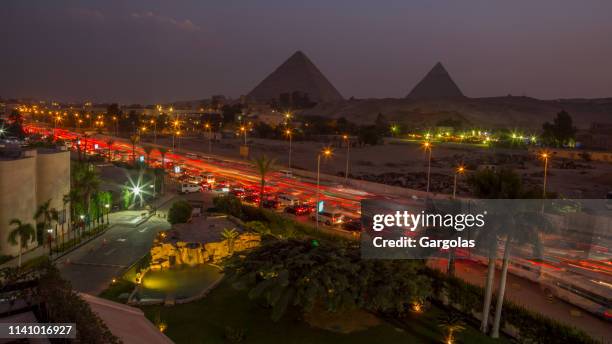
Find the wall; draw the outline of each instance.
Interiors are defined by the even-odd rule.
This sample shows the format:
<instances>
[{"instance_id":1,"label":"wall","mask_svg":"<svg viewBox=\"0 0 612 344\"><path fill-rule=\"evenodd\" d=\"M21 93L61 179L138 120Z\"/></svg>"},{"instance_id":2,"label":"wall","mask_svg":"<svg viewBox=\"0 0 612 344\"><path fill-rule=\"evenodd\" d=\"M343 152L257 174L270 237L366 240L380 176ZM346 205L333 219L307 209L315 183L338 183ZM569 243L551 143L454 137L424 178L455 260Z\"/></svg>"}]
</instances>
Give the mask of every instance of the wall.
<instances>
[{"instance_id":1,"label":"wall","mask_svg":"<svg viewBox=\"0 0 612 344\"><path fill-rule=\"evenodd\" d=\"M36 225L33 216L38 206L50 199L50 206L60 211L63 207L63 195L70 193L70 156L68 151L47 150L41 149L40 152L28 151L25 158L0 160L0 254L17 256L20 247L8 244L8 236L13 227L8 224L15 217L25 223L30 223L34 228ZM37 245L35 239L28 248L33 248ZM66 220L69 221L69 213Z\"/></svg>"}]
</instances>

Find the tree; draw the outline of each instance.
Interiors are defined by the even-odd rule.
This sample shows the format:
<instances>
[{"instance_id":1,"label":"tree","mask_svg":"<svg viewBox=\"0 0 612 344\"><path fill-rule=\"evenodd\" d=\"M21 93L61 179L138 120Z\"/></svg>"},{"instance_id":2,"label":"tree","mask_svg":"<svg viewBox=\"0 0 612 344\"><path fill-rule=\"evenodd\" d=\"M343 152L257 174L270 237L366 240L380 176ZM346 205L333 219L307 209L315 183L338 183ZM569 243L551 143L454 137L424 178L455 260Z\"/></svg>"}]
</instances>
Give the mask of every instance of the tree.
<instances>
[{"instance_id":1,"label":"tree","mask_svg":"<svg viewBox=\"0 0 612 344\"><path fill-rule=\"evenodd\" d=\"M48 229L53 219L54 215L53 216L53 211L50 206L51 199L50 199L40 205L39 206L36 211L33 218L36 222L40 219L42 220L41 222L44 228L44 229Z\"/></svg>"},{"instance_id":2,"label":"tree","mask_svg":"<svg viewBox=\"0 0 612 344\"><path fill-rule=\"evenodd\" d=\"M519 203L515 202L510 206L506 205L503 209L506 221L501 222L506 226L503 227L505 239L504 250L501 275L497 295L497 301L491 337L498 338L501 324L501 316L506 286L507 274L512 246L517 244L520 245L529 243L533 244L534 251L538 251L541 247L540 236L540 232L548 233L552 230L552 226L533 202L526 204L523 200Z\"/></svg>"},{"instance_id":3,"label":"tree","mask_svg":"<svg viewBox=\"0 0 612 344\"><path fill-rule=\"evenodd\" d=\"M77 207L79 202L80 203L84 212L86 212L88 216L91 214L91 197L99 190L100 180L97 171L90 165L82 163L77 163L74 168L72 182L72 190L74 198L72 203L74 204L74 200L78 200ZM84 215L83 213L78 215Z\"/></svg>"},{"instance_id":4,"label":"tree","mask_svg":"<svg viewBox=\"0 0 612 344\"><path fill-rule=\"evenodd\" d=\"M136 144L140 141L140 139L139 135L134 134L130 136L130 141L132 148L132 159L134 166L136 163L136 157L135 148Z\"/></svg>"},{"instance_id":5,"label":"tree","mask_svg":"<svg viewBox=\"0 0 612 344\"><path fill-rule=\"evenodd\" d=\"M485 231L480 231L479 241L485 243L489 249L488 265L483 308L483 318L481 322L481 331L486 332L488 328L488 324L495 272L495 262L497 258L497 244L499 239L505 238L505 245L499 289L492 336L498 336L508 267L512 242L524 243L529 242L534 243L534 247L539 247L539 230L549 231L550 227L539 212L521 208L527 203L523 202L503 202L493 203L488 215L490 224ZM502 169L497 171L485 170L477 172L467 178L475 197L482 199L522 199L534 197L534 192L524 188L520 176L510 169ZM533 209L537 209L533 203L528 203Z\"/></svg>"},{"instance_id":6,"label":"tree","mask_svg":"<svg viewBox=\"0 0 612 344\"><path fill-rule=\"evenodd\" d=\"M40 205L39 206L36 211L33 218L35 221L42 220L40 223L43 229L43 232L50 228L52 221L58 221L58 211L50 207L51 198L45 202ZM52 242L48 241L49 247L51 247L51 243ZM48 236L49 240L52 237ZM57 238L57 233L55 233L55 234Z\"/></svg>"},{"instance_id":7,"label":"tree","mask_svg":"<svg viewBox=\"0 0 612 344\"><path fill-rule=\"evenodd\" d=\"M168 212L168 221L170 224L185 223L191 218L192 210L192 206L186 200L180 200L173 203Z\"/></svg>"},{"instance_id":8,"label":"tree","mask_svg":"<svg viewBox=\"0 0 612 344\"><path fill-rule=\"evenodd\" d=\"M155 148L151 146L147 145L143 146L143 148L146 158L146 167L148 168L150 165L150 158L151 154Z\"/></svg>"},{"instance_id":9,"label":"tree","mask_svg":"<svg viewBox=\"0 0 612 344\"><path fill-rule=\"evenodd\" d=\"M221 233L221 237L225 240L227 241L228 251L231 255L232 254L234 250L234 246L236 238L239 236L239 232L234 228L228 229L230 228L225 228Z\"/></svg>"},{"instance_id":10,"label":"tree","mask_svg":"<svg viewBox=\"0 0 612 344\"><path fill-rule=\"evenodd\" d=\"M553 122L554 123L544 122L543 127L542 140L547 144L557 146L561 146L569 144L575 139L575 135L577 130L573 123L571 116L565 110L559 112Z\"/></svg>"},{"instance_id":11,"label":"tree","mask_svg":"<svg viewBox=\"0 0 612 344\"><path fill-rule=\"evenodd\" d=\"M159 147L158 150L161 156L161 194L163 195L165 192L165 175L166 171L165 160L166 155L168 151L168 148L164 147Z\"/></svg>"},{"instance_id":12,"label":"tree","mask_svg":"<svg viewBox=\"0 0 612 344\"><path fill-rule=\"evenodd\" d=\"M113 139L107 139L106 142L107 147L108 151L108 158L107 158L109 162L112 161L112 149L115 142Z\"/></svg>"},{"instance_id":13,"label":"tree","mask_svg":"<svg viewBox=\"0 0 612 344\"><path fill-rule=\"evenodd\" d=\"M468 177L467 181L471 188L473 194L476 198L491 199L500 199L517 198L520 185L520 179L517 174L509 170L504 169L499 171L485 170L478 171ZM483 318L481 322L481 331L485 334L488 328L488 324L495 272L495 262L497 258L497 238L492 228L486 231L480 231L480 233L485 233L490 236L486 238L489 247L489 251L487 275L485 290L483 310Z\"/></svg>"},{"instance_id":14,"label":"tree","mask_svg":"<svg viewBox=\"0 0 612 344\"><path fill-rule=\"evenodd\" d=\"M248 252L245 257L232 257L227 260L225 266L225 273L236 288L249 290L249 298L261 298L272 307L272 319L276 321L281 317L289 305L298 306L306 312L312 311L315 305L323 307L326 311L333 312L361 307L375 311L389 311L396 310L418 298L426 296L431 287L427 278L419 274L419 261L394 261L362 260L358 246L350 246L340 243L329 242L321 243L311 240L287 239L289 240L272 240ZM416 291L418 295L412 293Z\"/></svg>"},{"instance_id":15,"label":"tree","mask_svg":"<svg viewBox=\"0 0 612 344\"><path fill-rule=\"evenodd\" d=\"M438 326L446 332L446 336L444 342L449 344L454 343L454 334L465 330L465 324L462 319L460 315L453 311L447 313L438 320Z\"/></svg>"},{"instance_id":16,"label":"tree","mask_svg":"<svg viewBox=\"0 0 612 344\"><path fill-rule=\"evenodd\" d=\"M23 117L18 110L12 110L8 117L8 126L6 129L8 136L14 136L22 140L25 136L25 132L23 128Z\"/></svg>"},{"instance_id":17,"label":"tree","mask_svg":"<svg viewBox=\"0 0 612 344\"><path fill-rule=\"evenodd\" d=\"M30 224L23 223L18 219L13 219L8 223L15 228L9 233L8 242L12 245L19 245L19 250L18 267L21 267L21 261L22 253L23 249L27 247L29 241L31 241L35 236L35 231L34 227Z\"/></svg>"},{"instance_id":18,"label":"tree","mask_svg":"<svg viewBox=\"0 0 612 344\"><path fill-rule=\"evenodd\" d=\"M266 176L272 169L276 159L269 159L264 155L254 160L255 166L257 171L261 178L260 183L260 188L259 207L262 207L263 202L265 185L266 181Z\"/></svg>"}]
</instances>

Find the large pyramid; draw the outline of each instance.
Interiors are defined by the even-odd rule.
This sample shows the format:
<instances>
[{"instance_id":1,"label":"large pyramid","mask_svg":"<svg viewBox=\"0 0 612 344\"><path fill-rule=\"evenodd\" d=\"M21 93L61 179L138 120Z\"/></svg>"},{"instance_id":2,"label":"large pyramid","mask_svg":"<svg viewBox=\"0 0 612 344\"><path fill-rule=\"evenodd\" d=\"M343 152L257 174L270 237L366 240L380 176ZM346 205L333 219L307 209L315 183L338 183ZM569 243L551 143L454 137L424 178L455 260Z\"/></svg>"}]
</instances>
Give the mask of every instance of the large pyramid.
<instances>
[{"instance_id":1,"label":"large pyramid","mask_svg":"<svg viewBox=\"0 0 612 344\"><path fill-rule=\"evenodd\" d=\"M453 98L464 97L463 93L452 79L442 64L439 61L429 72L413 89L405 98L416 99Z\"/></svg>"},{"instance_id":2,"label":"large pyramid","mask_svg":"<svg viewBox=\"0 0 612 344\"><path fill-rule=\"evenodd\" d=\"M303 52L297 51L273 72L269 75L250 92L247 96L249 99L262 102L266 102L274 99L278 99L281 93L291 93L295 91L308 94L310 100L320 103L337 102L343 100L343 97Z\"/></svg>"}]
</instances>

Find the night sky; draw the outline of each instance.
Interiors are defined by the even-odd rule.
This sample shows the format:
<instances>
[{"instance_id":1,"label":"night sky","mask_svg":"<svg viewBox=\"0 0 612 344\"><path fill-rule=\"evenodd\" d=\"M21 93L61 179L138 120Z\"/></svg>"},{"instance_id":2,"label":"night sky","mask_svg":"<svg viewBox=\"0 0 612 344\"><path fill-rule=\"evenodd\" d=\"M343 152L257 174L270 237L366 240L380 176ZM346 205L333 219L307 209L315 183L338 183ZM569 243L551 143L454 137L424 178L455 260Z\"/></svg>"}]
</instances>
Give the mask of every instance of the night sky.
<instances>
[{"instance_id":1,"label":"night sky","mask_svg":"<svg viewBox=\"0 0 612 344\"><path fill-rule=\"evenodd\" d=\"M612 0L522 0L502 1L451 0L345 1L323 0L297 1L280 0L222 1L169 1L2 1L0 5L0 97L30 97L70 101L86 100L131 103L152 103L205 98L217 93L233 97L245 94L296 50L304 51L345 97L404 97L437 61L442 61L467 97L480 97L513 94L541 98L612 97Z\"/></svg>"}]
</instances>

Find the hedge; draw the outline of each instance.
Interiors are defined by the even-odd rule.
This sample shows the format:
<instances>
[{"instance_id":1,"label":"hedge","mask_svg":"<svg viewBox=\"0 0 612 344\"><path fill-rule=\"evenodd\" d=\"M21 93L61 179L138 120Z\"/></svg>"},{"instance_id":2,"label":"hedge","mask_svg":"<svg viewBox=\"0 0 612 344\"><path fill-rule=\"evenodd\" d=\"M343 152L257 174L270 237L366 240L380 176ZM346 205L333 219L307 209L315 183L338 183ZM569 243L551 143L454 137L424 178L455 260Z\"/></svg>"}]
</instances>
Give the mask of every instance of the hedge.
<instances>
[{"instance_id":1,"label":"hedge","mask_svg":"<svg viewBox=\"0 0 612 344\"><path fill-rule=\"evenodd\" d=\"M550 318L529 310L508 300L504 300L502 316L502 324L508 324L519 330L520 342L537 343L558 343L593 344L600 343L584 332L575 328L560 323ZM433 294L439 299L446 294L451 305L457 305L459 311L471 317L473 312L479 313L483 310L484 288L469 283L455 277L451 277L438 270L426 268L425 272L433 279ZM495 307L495 301L491 306L493 312ZM491 300L496 300L495 294Z\"/></svg>"}]
</instances>

